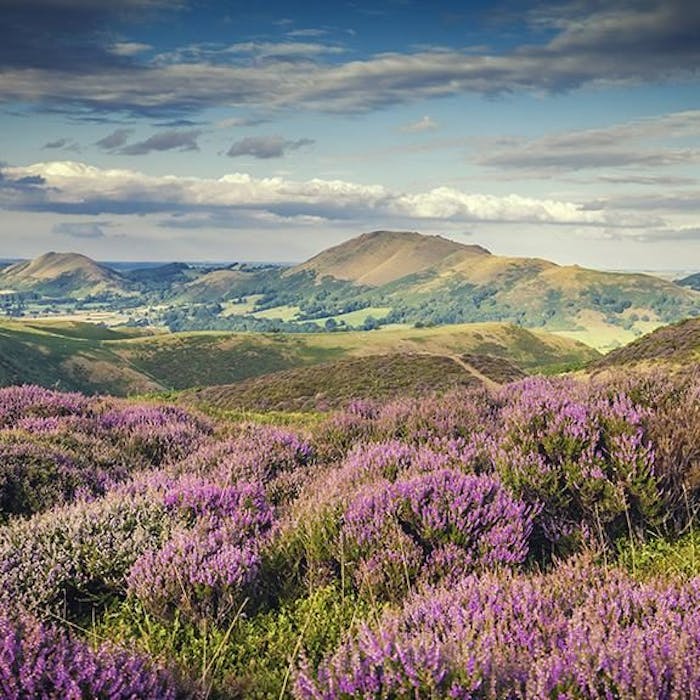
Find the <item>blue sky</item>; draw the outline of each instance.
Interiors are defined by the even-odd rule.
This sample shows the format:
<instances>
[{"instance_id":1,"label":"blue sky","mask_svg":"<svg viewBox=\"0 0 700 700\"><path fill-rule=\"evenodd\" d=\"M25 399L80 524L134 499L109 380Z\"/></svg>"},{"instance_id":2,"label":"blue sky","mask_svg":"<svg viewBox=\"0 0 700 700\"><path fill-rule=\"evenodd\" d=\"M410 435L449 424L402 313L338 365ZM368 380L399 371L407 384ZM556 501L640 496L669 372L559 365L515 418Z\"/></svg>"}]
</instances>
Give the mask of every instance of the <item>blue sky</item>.
<instances>
[{"instance_id":1,"label":"blue sky","mask_svg":"<svg viewBox=\"0 0 700 700\"><path fill-rule=\"evenodd\" d=\"M0 29L0 240L4 257L37 255L48 250L76 250L100 259L213 260L299 260L364 231L384 228L437 233L502 254L542 256L559 262L618 269L700 269L700 89L700 4L690 0L574 0L567 2L385 2L265 3L147 0L0 0L4 20Z\"/></svg>"}]
</instances>

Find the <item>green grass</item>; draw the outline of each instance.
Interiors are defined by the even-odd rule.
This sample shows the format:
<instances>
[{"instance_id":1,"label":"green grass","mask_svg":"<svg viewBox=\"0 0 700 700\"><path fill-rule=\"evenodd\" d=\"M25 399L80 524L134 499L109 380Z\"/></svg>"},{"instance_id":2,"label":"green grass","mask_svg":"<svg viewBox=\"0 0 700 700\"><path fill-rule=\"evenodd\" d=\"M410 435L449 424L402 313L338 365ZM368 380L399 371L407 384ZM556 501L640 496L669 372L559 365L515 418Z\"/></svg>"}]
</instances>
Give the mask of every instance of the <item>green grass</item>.
<instances>
[{"instance_id":1,"label":"green grass","mask_svg":"<svg viewBox=\"0 0 700 700\"><path fill-rule=\"evenodd\" d=\"M469 386L477 386L481 383L480 374L497 383L504 383L524 377L523 373L505 360L474 355L466 355L459 359L476 369L477 376L453 358L439 355L396 353L392 354L340 359L334 362L286 370L226 386L216 386L183 393L182 398L204 408L211 407L224 411L307 411L318 412L341 406L354 399L390 400L405 396L418 396L435 393L443 393Z\"/></svg>"},{"instance_id":2,"label":"green grass","mask_svg":"<svg viewBox=\"0 0 700 700\"><path fill-rule=\"evenodd\" d=\"M636 544L628 539L618 543L620 563L633 573L643 578L657 576L679 577L685 579L700 575L700 529L694 528L675 540L659 537L652 537L645 542Z\"/></svg>"},{"instance_id":3,"label":"green grass","mask_svg":"<svg viewBox=\"0 0 700 700\"><path fill-rule=\"evenodd\" d=\"M370 355L422 352L438 355L488 354L508 360L528 371L544 371L547 367L589 361L599 356L590 348L546 334L532 332L506 324L470 324L419 329L411 328L384 328L374 331L297 334L268 333L192 332L131 337L145 331L129 329L110 329L90 324L64 321L48 322L2 320L0 324L0 384L35 383L91 393L106 392L120 395L234 383L276 372L344 359L360 358Z\"/></svg>"},{"instance_id":4,"label":"green grass","mask_svg":"<svg viewBox=\"0 0 700 700\"><path fill-rule=\"evenodd\" d=\"M309 596L283 602L274 608L251 616L240 614L224 629L213 625L195 626L176 615L173 621L165 621L149 615L136 603L128 600L111 611L94 631L96 635L138 648L172 666L176 666L197 692L197 696L213 699L237 697L255 700L291 698L291 670L300 658L306 658L314 667L319 664L323 656L336 648L343 635L373 612L367 602L340 591L333 584L315 589Z\"/></svg>"}]
</instances>

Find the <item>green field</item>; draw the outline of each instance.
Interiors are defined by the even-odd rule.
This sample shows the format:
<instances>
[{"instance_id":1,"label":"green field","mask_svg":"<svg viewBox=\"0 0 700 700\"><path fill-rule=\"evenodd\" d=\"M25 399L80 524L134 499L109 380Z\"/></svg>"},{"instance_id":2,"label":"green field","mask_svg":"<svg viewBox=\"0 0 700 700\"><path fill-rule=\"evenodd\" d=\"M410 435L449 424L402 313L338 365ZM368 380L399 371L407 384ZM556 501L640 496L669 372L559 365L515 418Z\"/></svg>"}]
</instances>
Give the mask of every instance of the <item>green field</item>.
<instances>
[{"instance_id":1,"label":"green field","mask_svg":"<svg viewBox=\"0 0 700 700\"><path fill-rule=\"evenodd\" d=\"M205 332L145 334L150 331L101 327L79 322L33 322L3 321L0 325L0 384L7 385L17 383L35 383L67 389L122 395L233 383L275 372L348 358L399 353L446 355L478 354L505 358L527 372L548 372L569 367L580 367L600 356L594 350L581 344L542 332L533 332L508 324L494 323L468 324L419 329L402 327L365 331L308 334Z\"/></svg>"}]
</instances>

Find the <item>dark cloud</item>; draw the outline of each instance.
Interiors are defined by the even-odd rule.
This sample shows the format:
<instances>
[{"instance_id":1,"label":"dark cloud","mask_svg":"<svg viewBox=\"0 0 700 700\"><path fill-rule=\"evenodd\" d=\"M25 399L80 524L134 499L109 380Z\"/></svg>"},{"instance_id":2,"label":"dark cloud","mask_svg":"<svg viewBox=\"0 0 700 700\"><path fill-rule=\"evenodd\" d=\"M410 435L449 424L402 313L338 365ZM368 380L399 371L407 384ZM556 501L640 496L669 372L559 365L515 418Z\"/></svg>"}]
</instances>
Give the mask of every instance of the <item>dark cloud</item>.
<instances>
[{"instance_id":1,"label":"dark cloud","mask_svg":"<svg viewBox=\"0 0 700 700\"><path fill-rule=\"evenodd\" d=\"M61 138L56 140L45 143L42 147L42 149L60 149L65 148L73 144L72 140L68 138Z\"/></svg>"},{"instance_id":2,"label":"dark cloud","mask_svg":"<svg viewBox=\"0 0 700 700\"><path fill-rule=\"evenodd\" d=\"M105 150L110 150L120 148L125 145L129 137L133 130L126 128L119 128L109 134L96 142L95 145Z\"/></svg>"},{"instance_id":3,"label":"dark cloud","mask_svg":"<svg viewBox=\"0 0 700 700\"><path fill-rule=\"evenodd\" d=\"M170 130L158 133L141 142L137 142L121 148L118 152L125 155L143 155L155 151L166 151L170 150L187 151L192 151L199 150L197 140L202 132L198 130L180 131Z\"/></svg>"},{"instance_id":4,"label":"dark cloud","mask_svg":"<svg viewBox=\"0 0 700 700\"><path fill-rule=\"evenodd\" d=\"M182 3L177 0L86 0L3 0L0 28L0 66L82 72L86 70L99 70L131 66L133 52L123 50L130 44L116 43L108 39L120 30L156 12L179 8Z\"/></svg>"},{"instance_id":5,"label":"dark cloud","mask_svg":"<svg viewBox=\"0 0 700 700\"><path fill-rule=\"evenodd\" d=\"M220 64L196 52L182 59L176 51L165 61L111 52L99 30L113 22L115 28L139 11L161 7L157 0L125 0L115 3L62 0L11 0L5 3L0 41L0 65L5 67L0 98L102 112L126 112L141 116L177 116L214 106L229 105L271 108L289 106L345 113L358 112L424 99L470 92L491 95L523 90L562 92L586 86L625 85L696 79L700 63L700 4L695 0L617 0L547 4L528 16L533 33L519 45L500 51L448 49L390 53L342 62L332 53L340 48L318 44L248 42L216 49Z\"/></svg>"},{"instance_id":6,"label":"dark cloud","mask_svg":"<svg viewBox=\"0 0 700 700\"><path fill-rule=\"evenodd\" d=\"M691 110L614 125L606 128L572 131L549 135L528 141L506 139L492 147L475 161L484 166L526 171L531 174L547 175L593 168L614 167L647 167L654 168L696 163L700 160L700 149L672 147L666 144L675 138L700 137L700 110ZM654 145L661 139L665 145Z\"/></svg>"},{"instance_id":7,"label":"dark cloud","mask_svg":"<svg viewBox=\"0 0 700 700\"><path fill-rule=\"evenodd\" d=\"M103 229L111 224L97 221L89 222L63 222L55 224L52 228L52 233L69 237L83 239L93 239L104 238L106 234Z\"/></svg>"},{"instance_id":8,"label":"dark cloud","mask_svg":"<svg viewBox=\"0 0 700 700\"><path fill-rule=\"evenodd\" d=\"M246 137L234 143L226 153L230 157L235 157L247 155L260 159L278 158L284 156L287 152L297 150L300 148L314 144L314 140L306 138L295 140L289 140L277 135L272 136Z\"/></svg>"}]
</instances>

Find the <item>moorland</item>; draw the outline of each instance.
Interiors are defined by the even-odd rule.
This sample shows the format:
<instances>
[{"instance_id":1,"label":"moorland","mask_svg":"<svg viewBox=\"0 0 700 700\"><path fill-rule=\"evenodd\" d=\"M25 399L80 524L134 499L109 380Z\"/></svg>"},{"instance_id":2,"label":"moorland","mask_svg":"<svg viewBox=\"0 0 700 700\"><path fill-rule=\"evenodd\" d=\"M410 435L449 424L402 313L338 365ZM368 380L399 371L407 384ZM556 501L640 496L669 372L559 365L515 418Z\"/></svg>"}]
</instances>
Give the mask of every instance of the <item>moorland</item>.
<instances>
[{"instance_id":1,"label":"moorland","mask_svg":"<svg viewBox=\"0 0 700 700\"><path fill-rule=\"evenodd\" d=\"M123 273L75 255L58 254L10 266L1 273L8 316L0 322L0 558L0 693L3 697L120 698L455 698L598 699L692 698L700 696L700 525L700 295L693 282L562 267L540 260L505 258L437 237L376 231L292 267L234 265L214 270L177 264Z\"/></svg>"}]
</instances>

